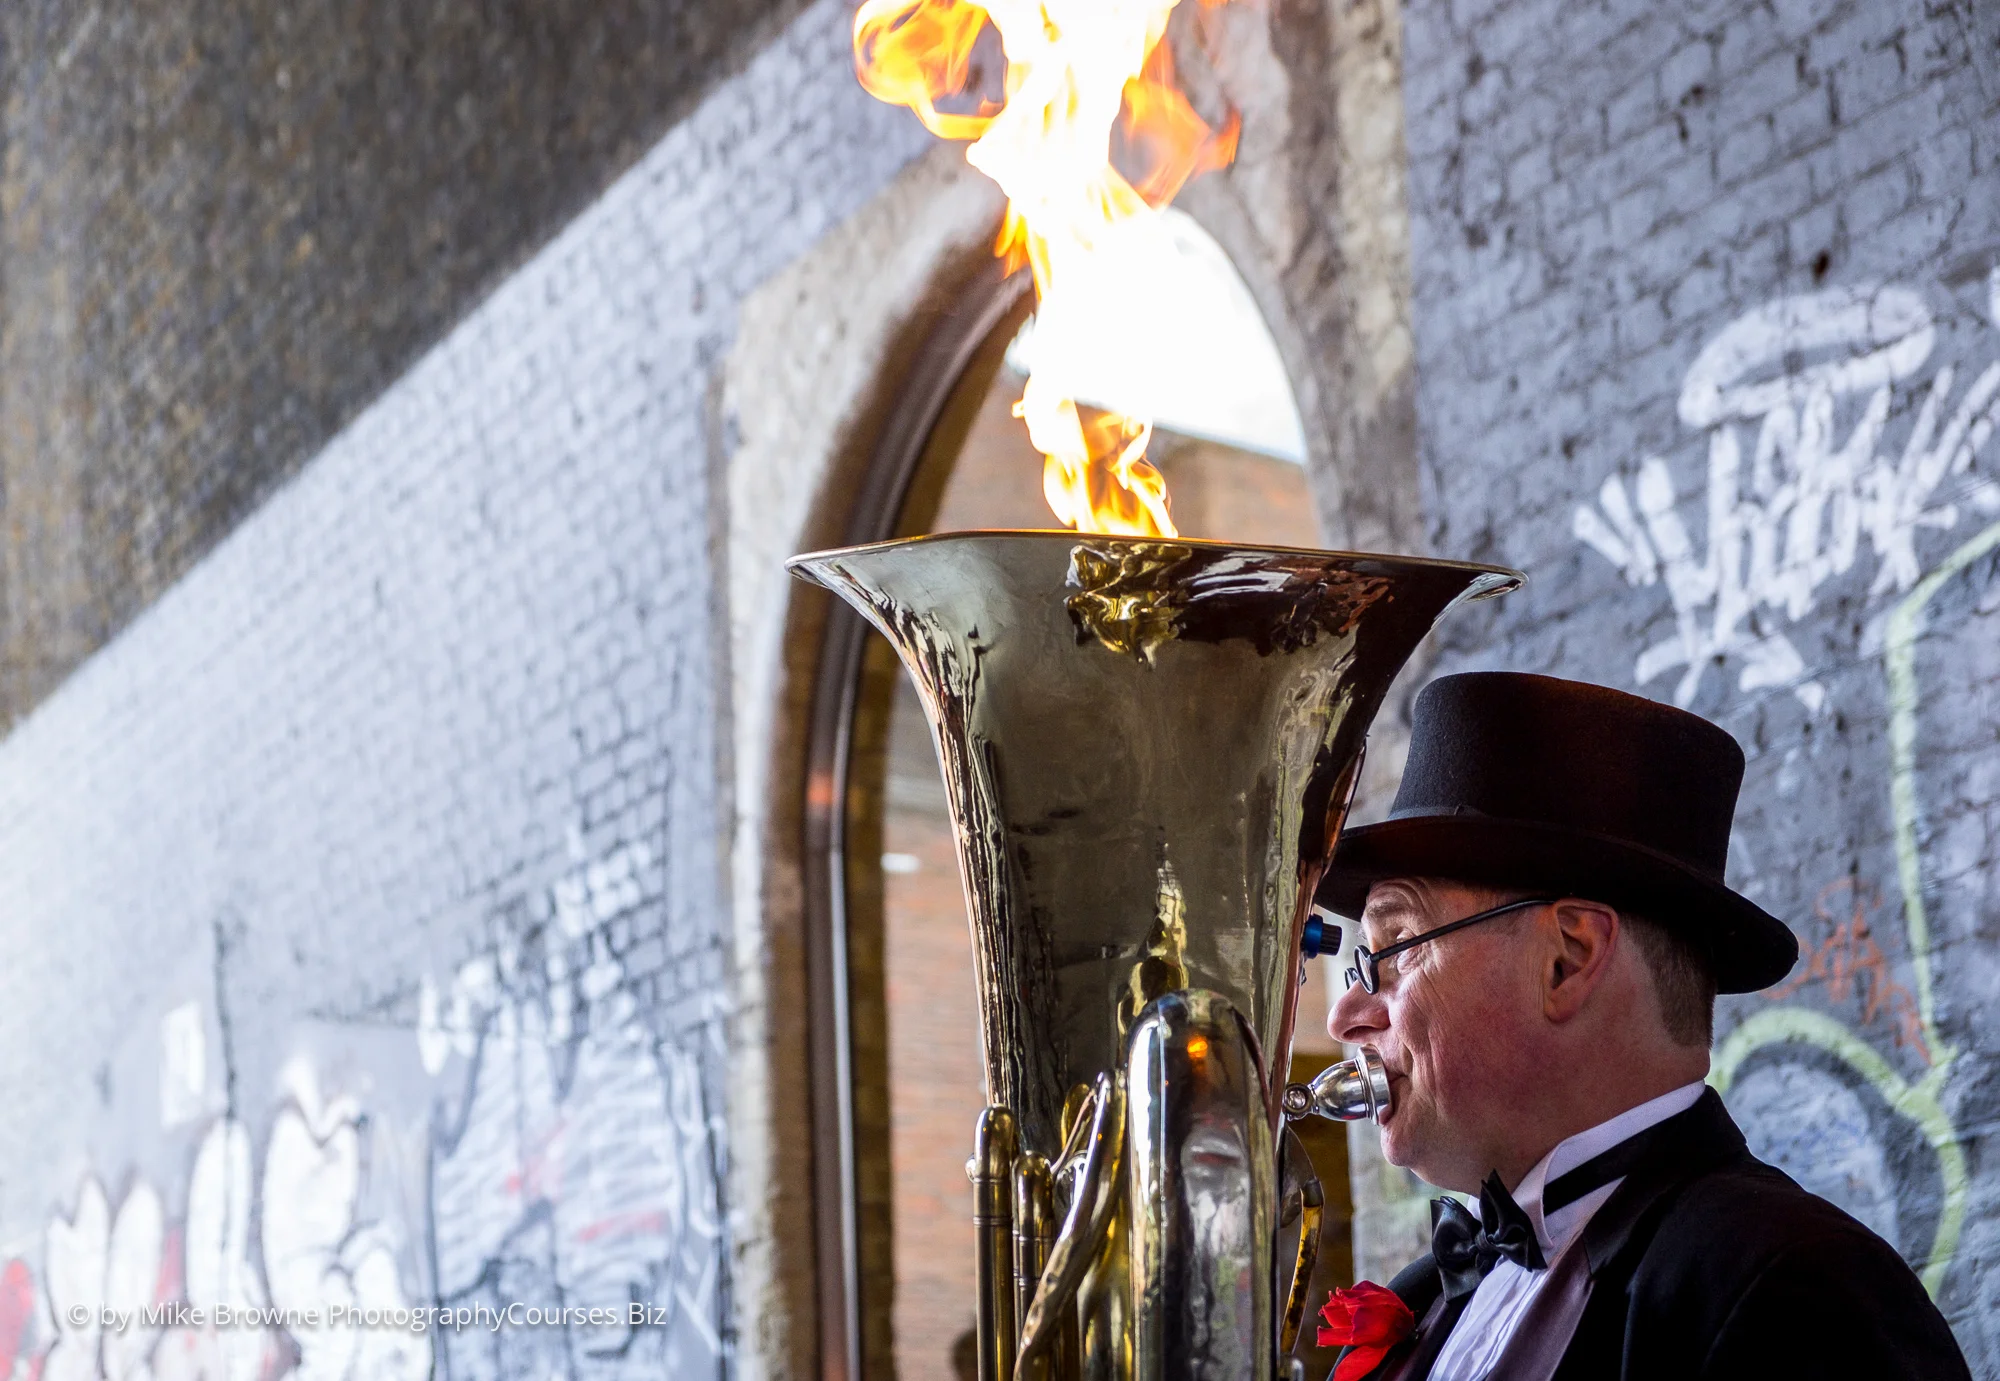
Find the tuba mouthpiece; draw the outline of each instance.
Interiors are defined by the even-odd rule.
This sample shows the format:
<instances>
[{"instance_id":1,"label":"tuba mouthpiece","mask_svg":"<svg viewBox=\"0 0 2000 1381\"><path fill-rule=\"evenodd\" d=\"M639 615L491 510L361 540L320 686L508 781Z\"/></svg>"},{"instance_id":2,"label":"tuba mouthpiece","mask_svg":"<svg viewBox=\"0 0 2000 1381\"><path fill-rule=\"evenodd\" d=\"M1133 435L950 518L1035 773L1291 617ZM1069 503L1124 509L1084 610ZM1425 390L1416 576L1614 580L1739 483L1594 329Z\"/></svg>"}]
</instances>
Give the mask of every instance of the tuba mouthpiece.
<instances>
[{"instance_id":1,"label":"tuba mouthpiece","mask_svg":"<svg viewBox=\"0 0 2000 1381\"><path fill-rule=\"evenodd\" d=\"M1389 1112L1391 1104L1390 1086L1386 1070L1377 1052L1363 1047L1355 1059L1341 1061L1324 1070L1308 1084L1298 1083L1287 1085L1281 1100L1286 1119L1295 1121L1312 1114L1339 1121L1353 1121L1369 1118L1379 1121Z\"/></svg>"}]
</instances>

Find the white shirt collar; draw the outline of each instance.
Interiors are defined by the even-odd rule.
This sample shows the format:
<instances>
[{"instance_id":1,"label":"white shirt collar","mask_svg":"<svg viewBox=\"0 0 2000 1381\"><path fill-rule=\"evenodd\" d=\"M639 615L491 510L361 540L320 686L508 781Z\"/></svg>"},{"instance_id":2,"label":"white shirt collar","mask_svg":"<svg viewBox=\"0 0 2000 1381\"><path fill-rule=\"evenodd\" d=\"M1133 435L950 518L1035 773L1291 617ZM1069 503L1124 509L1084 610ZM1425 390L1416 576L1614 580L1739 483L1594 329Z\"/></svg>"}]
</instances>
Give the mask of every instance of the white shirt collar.
<instances>
[{"instance_id":1,"label":"white shirt collar","mask_svg":"<svg viewBox=\"0 0 2000 1381\"><path fill-rule=\"evenodd\" d=\"M1542 1203L1547 1183L1655 1125L1695 1105L1707 1085L1698 1080L1636 1106L1608 1120L1560 1142L1531 1169L1512 1193L1535 1227L1544 1252L1550 1259L1614 1192L1620 1180L1606 1184L1544 1218Z\"/></svg>"}]
</instances>

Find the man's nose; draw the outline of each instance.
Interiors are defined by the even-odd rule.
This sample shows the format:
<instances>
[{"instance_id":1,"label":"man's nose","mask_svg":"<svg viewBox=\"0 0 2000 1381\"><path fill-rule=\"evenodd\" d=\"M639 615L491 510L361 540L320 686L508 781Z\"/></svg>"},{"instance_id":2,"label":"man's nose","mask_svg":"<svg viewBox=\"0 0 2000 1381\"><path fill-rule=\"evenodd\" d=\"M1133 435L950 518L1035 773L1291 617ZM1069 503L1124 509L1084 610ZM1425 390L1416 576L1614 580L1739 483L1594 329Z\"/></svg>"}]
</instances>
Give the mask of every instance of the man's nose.
<instances>
[{"instance_id":1,"label":"man's nose","mask_svg":"<svg viewBox=\"0 0 2000 1381\"><path fill-rule=\"evenodd\" d=\"M1370 1044L1388 1026L1387 1007L1380 994L1369 994L1359 982L1348 986L1330 1009L1328 1023L1329 1034L1336 1040L1348 1044Z\"/></svg>"}]
</instances>

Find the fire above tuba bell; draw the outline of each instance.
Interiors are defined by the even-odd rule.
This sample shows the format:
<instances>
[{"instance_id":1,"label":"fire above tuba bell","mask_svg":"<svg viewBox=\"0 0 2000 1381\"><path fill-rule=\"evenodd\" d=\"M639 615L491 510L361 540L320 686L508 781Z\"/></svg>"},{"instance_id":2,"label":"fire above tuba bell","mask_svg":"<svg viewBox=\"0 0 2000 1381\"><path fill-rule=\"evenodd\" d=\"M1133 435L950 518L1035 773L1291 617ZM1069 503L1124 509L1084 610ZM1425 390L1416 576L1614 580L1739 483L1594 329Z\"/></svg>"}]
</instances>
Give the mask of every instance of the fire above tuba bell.
<instances>
[{"instance_id":1,"label":"fire above tuba bell","mask_svg":"<svg viewBox=\"0 0 2000 1381\"><path fill-rule=\"evenodd\" d=\"M1493 567L1395 557L1052 532L947 534L796 557L791 569L846 599L892 642L916 684L942 761L974 943L988 1099L977 1169L982 1381L1270 1381L1297 1331L1305 1281L1280 1294L1277 1230L1294 1199L1317 1213L1318 1185L1280 1192L1304 1157L1282 1154L1285 1088L1307 910L1356 783L1365 733L1397 671L1445 609L1519 586L1519 574ZM1293 1276L1311 1271L1304 1223ZM1036 1221L1015 1231L1015 1205L1032 1206ZM1014 1156L1014 1183L1003 1185L1001 1155Z\"/></svg>"}]
</instances>

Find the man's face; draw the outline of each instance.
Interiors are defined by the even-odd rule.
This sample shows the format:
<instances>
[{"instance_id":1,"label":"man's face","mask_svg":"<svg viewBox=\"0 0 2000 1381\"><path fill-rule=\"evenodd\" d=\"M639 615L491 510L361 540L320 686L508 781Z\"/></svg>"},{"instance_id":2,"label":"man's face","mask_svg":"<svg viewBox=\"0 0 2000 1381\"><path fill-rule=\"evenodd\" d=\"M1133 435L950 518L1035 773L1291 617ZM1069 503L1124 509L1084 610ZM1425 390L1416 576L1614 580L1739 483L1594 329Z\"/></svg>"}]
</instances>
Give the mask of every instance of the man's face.
<instances>
[{"instance_id":1,"label":"man's face","mask_svg":"<svg viewBox=\"0 0 2000 1381\"><path fill-rule=\"evenodd\" d=\"M1446 1188L1472 1192L1498 1161L1495 1155L1506 1140L1509 1112L1532 1094L1536 1071L1528 1068L1540 1028L1534 945L1521 942L1532 926L1531 911L1476 925L1381 962L1378 993L1370 995L1357 981L1336 1002L1329 1018L1329 1032L1340 1041L1373 1047L1380 1053L1392 1084L1391 1112L1380 1126L1386 1159ZM1428 879L1398 879L1372 887L1362 922L1362 943L1375 952L1479 912L1503 899L1488 890Z\"/></svg>"}]
</instances>

